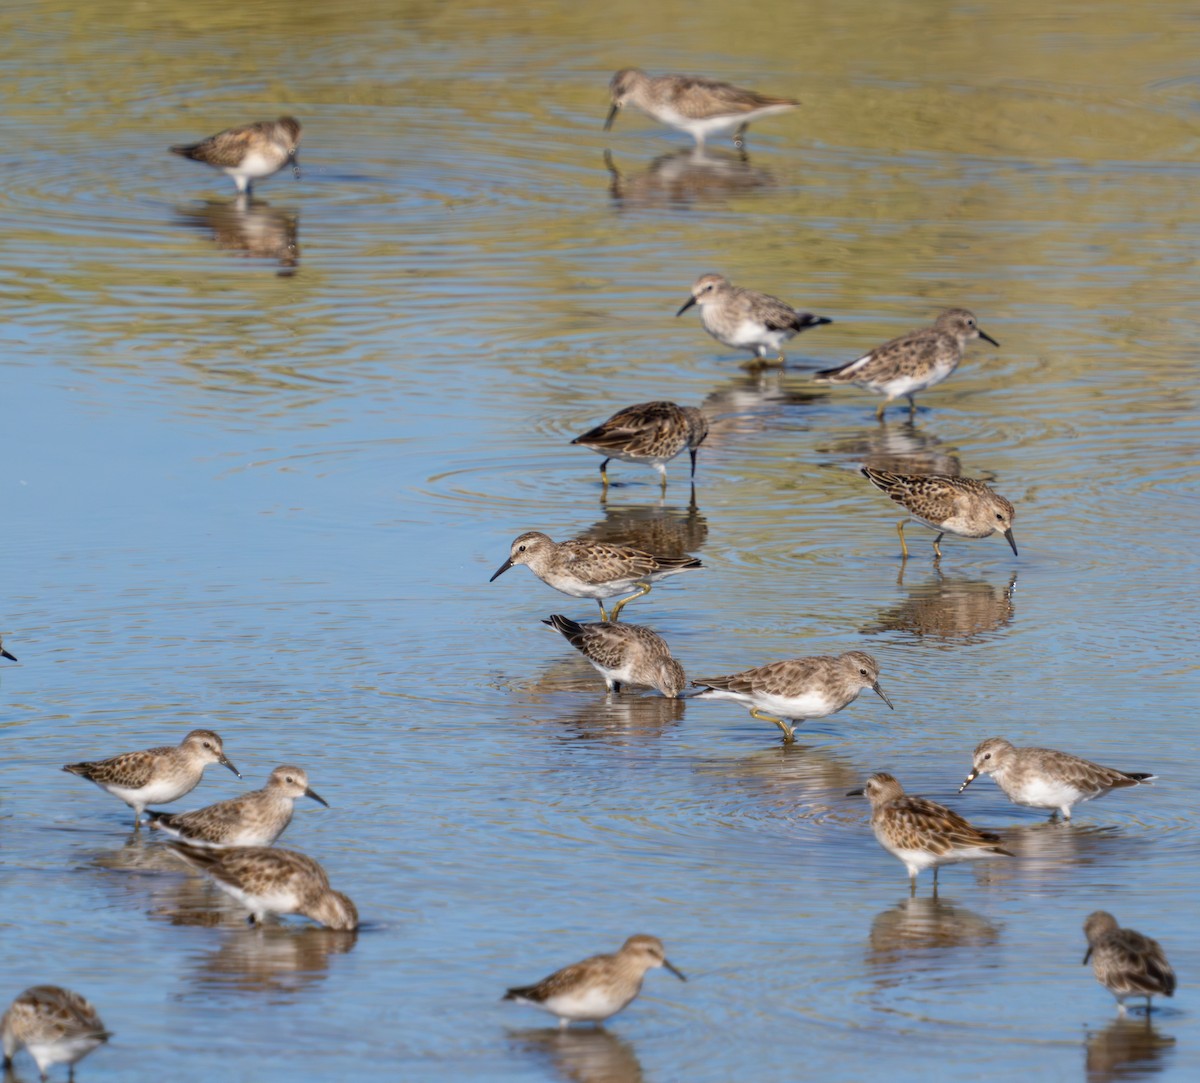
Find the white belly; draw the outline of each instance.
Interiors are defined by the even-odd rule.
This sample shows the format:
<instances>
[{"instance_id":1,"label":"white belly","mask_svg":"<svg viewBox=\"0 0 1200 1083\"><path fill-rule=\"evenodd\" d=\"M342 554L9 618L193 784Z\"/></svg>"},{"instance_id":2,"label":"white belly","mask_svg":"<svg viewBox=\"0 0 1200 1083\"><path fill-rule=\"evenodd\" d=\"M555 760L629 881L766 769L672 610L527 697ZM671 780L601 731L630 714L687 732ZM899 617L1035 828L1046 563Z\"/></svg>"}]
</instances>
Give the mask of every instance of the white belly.
<instances>
[{"instance_id":1,"label":"white belly","mask_svg":"<svg viewBox=\"0 0 1200 1083\"><path fill-rule=\"evenodd\" d=\"M696 698L735 700L768 713L791 719L810 719L824 717L837 711L843 706L823 692L813 691L790 697L759 692L751 694L715 689L710 689Z\"/></svg>"},{"instance_id":2,"label":"white belly","mask_svg":"<svg viewBox=\"0 0 1200 1083\"><path fill-rule=\"evenodd\" d=\"M226 167L224 171L230 176L254 179L266 177L278 172L282 165L286 162L286 158L282 159L277 155L266 155L260 152L252 151L236 166Z\"/></svg>"},{"instance_id":3,"label":"white belly","mask_svg":"<svg viewBox=\"0 0 1200 1083\"><path fill-rule=\"evenodd\" d=\"M131 807L139 807L144 808L151 805L171 803L191 792L200 780L174 778L166 781L152 781L142 788L128 788L109 785L102 788Z\"/></svg>"},{"instance_id":4,"label":"white belly","mask_svg":"<svg viewBox=\"0 0 1200 1083\"><path fill-rule=\"evenodd\" d=\"M626 996L614 995L614 990L598 987L574 991L547 999L541 1006L547 1011L559 1017L577 1021L602 1021L619 1011L633 999L633 995Z\"/></svg>"},{"instance_id":5,"label":"white belly","mask_svg":"<svg viewBox=\"0 0 1200 1083\"><path fill-rule=\"evenodd\" d=\"M1032 778L1013 788L1002 787L1011 800L1020 805L1039 808L1059 808L1072 805L1082 800L1086 800L1088 796L1074 786L1047 778Z\"/></svg>"}]
</instances>

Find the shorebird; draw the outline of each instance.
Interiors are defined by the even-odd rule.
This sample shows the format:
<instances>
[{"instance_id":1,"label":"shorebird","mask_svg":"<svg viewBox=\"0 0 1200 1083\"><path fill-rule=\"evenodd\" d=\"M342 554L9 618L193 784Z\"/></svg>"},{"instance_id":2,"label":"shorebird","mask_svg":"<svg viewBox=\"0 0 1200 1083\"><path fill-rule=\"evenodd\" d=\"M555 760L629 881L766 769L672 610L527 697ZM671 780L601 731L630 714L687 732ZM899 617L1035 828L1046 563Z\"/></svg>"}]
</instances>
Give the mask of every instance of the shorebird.
<instances>
[{"instance_id":1,"label":"shorebird","mask_svg":"<svg viewBox=\"0 0 1200 1083\"><path fill-rule=\"evenodd\" d=\"M193 144L175 145L169 148L172 153L206 164L220 170L233 179L239 193L250 197L254 181L271 176L290 163L295 177L299 179L300 171L296 158L301 128L299 122L291 116L283 116L276 120L262 121L228 129Z\"/></svg>"},{"instance_id":2,"label":"shorebird","mask_svg":"<svg viewBox=\"0 0 1200 1083\"><path fill-rule=\"evenodd\" d=\"M135 828L140 827L142 813L148 805L170 803L186 795L198 785L207 764L220 763L241 779L241 774L224 754L221 738L213 731L198 729L189 733L178 747L165 746L125 753L106 760L64 765L63 770L91 781L135 810Z\"/></svg>"},{"instance_id":3,"label":"shorebird","mask_svg":"<svg viewBox=\"0 0 1200 1083\"><path fill-rule=\"evenodd\" d=\"M610 622L580 624L562 615L552 615L545 623L561 633L603 677L609 692L620 693L622 684L655 688L667 698L678 698L687 683L682 666L672 655L667 644L657 633L646 627Z\"/></svg>"},{"instance_id":4,"label":"shorebird","mask_svg":"<svg viewBox=\"0 0 1200 1083\"><path fill-rule=\"evenodd\" d=\"M636 935L629 937L617 953L594 956L557 971L533 986L508 988L503 999L530 1005L559 1017L560 1029L575 1021L601 1023L625 1008L640 992L645 974L650 969L665 967L683 982L687 978L666 959L664 945L656 936Z\"/></svg>"},{"instance_id":5,"label":"shorebird","mask_svg":"<svg viewBox=\"0 0 1200 1083\"><path fill-rule=\"evenodd\" d=\"M831 319L797 311L777 297L746 288L734 286L723 276L716 274L704 274L692 286L692 295L677 311L676 318L695 305L699 306L703 327L714 339L731 348L748 350L761 361L767 361L772 350L777 356L773 359L778 363L785 361L781 345L797 333L812 327L831 323Z\"/></svg>"},{"instance_id":6,"label":"shorebird","mask_svg":"<svg viewBox=\"0 0 1200 1083\"><path fill-rule=\"evenodd\" d=\"M611 460L650 465L660 473L662 490L667 488L666 464L686 449L690 452L692 478L695 474L697 450L708 435L708 422L699 408L679 406L672 402L656 401L625 407L597 426L571 441L572 445L582 445L604 456L600 471L605 489L608 485L606 467Z\"/></svg>"},{"instance_id":7,"label":"shorebird","mask_svg":"<svg viewBox=\"0 0 1200 1083\"><path fill-rule=\"evenodd\" d=\"M237 847L226 849L200 848L177 842L167 844L182 859L208 876L224 891L250 911L249 924L262 924L269 915L299 914L336 931L354 931L358 925L357 909L347 895L332 889L326 871L312 858L294 851L262 847Z\"/></svg>"},{"instance_id":8,"label":"shorebird","mask_svg":"<svg viewBox=\"0 0 1200 1083\"><path fill-rule=\"evenodd\" d=\"M932 800L906 794L898 781L890 774L878 773L871 776L863 789L851 791L846 796L867 796L872 808L871 825L878 843L906 866L910 879L910 891L915 895L917 875L928 867L934 867L934 893L937 889L938 866L945 864L995 856L1014 856L1000 845L999 835L979 830L955 812Z\"/></svg>"},{"instance_id":9,"label":"shorebird","mask_svg":"<svg viewBox=\"0 0 1200 1083\"><path fill-rule=\"evenodd\" d=\"M629 103L660 122L692 135L698 146L703 147L706 137L733 130L733 146L742 149L744 135L750 123L758 119L791 110L800 103L793 99L768 97L727 83L677 74L651 76L636 68L619 70L610 81L611 107L603 128L610 131L618 111Z\"/></svg>"},{"instance_id":10,"label":"shorebird","mask_svg":"<svg viewBox=\"0 0 1200 1083\"><path fill-rule=\"evenodd\" d=\"M648 594L654 581L684 571L703 567L697 558L656 556L630 546L610 544L586 539L576 539L557 543L541 532L527 532L517 537L511 544L510 555L490 578L489 583L515 565L524 564L540 579L555 589L574 597L592 598L598 602L602 620L618 621L621 609L630 601ZM622 595L629 593L606 614L602 600Z\"/></svg>"},{"instance_id":11,"label":"shorebird","mask_svg":"<svg viewBox=\"0 0 1200 1083\"><path fill-rule=\"evenodd\" d=\"M995 533L1003 534L1015 555L1019 555L1011 527L1016 514L1013 505L980 480L940 475L915 475L897 474L864 467L860 473L909 513L910 518L939 532L933 543L936 559L941 557L940 543L946 532L969 538L983 538ZM909 555L903 531L908 519L897 524L904 559Z\"/></svg>"},{"instance_id":12,"label":"shorebird","mask_svg":"<svg viewBox=\"0 0 1200 1083\"><path fill-rule=\"evenodd\" d=\"M893 705L878 683L879 668L875 659L865 652L851 651L838 656L819 656L780 661L727 676L696 679L692 684L706 689L696 699L730 699L748 706L753 717L774 723L783 731L785 743L794 741L794 726L788 723L820 718L838 712L857 698L863 689L870 688L893 710Z\"/></svg>"},{"instance_id":13,"label":"shorebird","mask_svg":"<svg viewBox=\"0 0 1200 1083\"><path fill-rule=\"evenodd\" d=\"M973 754L973 767L958 790L960 794L981 774L990 774L1004 793L1016 804L1036 808L1047 808L1060 811L1064 819L1070 820L1072 805L1103 796L1115 789L1150 783L1156 776L1146 773L1131 773L1105 767L1061 751L1035 747L1016 748L1004 738L992 737L979 743Z\"/></svg>"},{"instance_id":14,"label":"shorebird","mask_svg":"<svg viewBox=\"0 0 1200 1083\"><path fill-rule=\"evenodd\" d=\"M1085 921L1083 928L1089 945L1082 964L1091 962L1094 975L1116 998L1120 1015L1126 1015L1125 998L1132 996L1145 996L1147 1014L1151 1009L1151 997L1156 994L1172 998L1176 985L1175 974L1158 942L1132 929L1120 928L1115 918L1106 911L1094 911Z\"/></svg>"},{"instance_id":15,"label":"shorebird","mask_svg":"<svg viewBox=\"0 0 1200 1083\"><path fill-rule=\"evenodd\" d=\"M273 770L265 787L198 810L182 813L168 813L151 810L148 814L153 828L194 846L228 847L271 846L289 825L293 816L295 799L308 797L327 807L328 803L309 787L306 771L294 766L280 766Z\"/></svg>"},{"instance_id":16,"label":"shorebird","mask_svg":"<svg viewBox=\"0 0 1200 1083\"><path fill-rule=\"evenodd\" d=\"M844 365L814 373L815 381L837 384L852 384L885 396L885 401L877 408L877 419L882 420L888 404L900 397L908 398L910 417L915 413L915 394L939 383L952 374L961 362L966 343L979 337L998 347L996 340L978 328L974 315L967 310L955 308L943 312L932 326L910 332L877 347L856 360Z\"/></svg>"},{"instance_id":17,"label":"shorebird","mask_svg":"<svg viewBox=\"0 0 1200 1083\"><path fill-rule=\"evenodd\" d=\"M42 1080L46 1081L48 1068L57 1063L69 1063L70 1079L74 1079L74 1065L111 1037L93 1005L79 994L55 985L39 985L27 989L16 998L0 1019L0 1040L3 1050L3 1067L9 1072L15 1054L24 1046L35 1060Z\"/></svg>"}]
</instances>

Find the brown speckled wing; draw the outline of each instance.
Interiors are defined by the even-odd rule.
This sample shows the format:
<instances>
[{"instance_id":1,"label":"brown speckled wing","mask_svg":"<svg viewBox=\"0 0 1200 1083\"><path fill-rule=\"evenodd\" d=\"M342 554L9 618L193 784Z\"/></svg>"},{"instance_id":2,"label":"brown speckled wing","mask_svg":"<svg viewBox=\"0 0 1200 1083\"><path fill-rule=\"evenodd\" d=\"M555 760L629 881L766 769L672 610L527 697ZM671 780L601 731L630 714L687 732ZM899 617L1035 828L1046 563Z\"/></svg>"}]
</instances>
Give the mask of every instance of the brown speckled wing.
<instances>
[{"instance_id":1,"label":"brown speckled wing","mask_svg":"<svg viewBox=\"0 0 1200 1083\"><path fill-rule=\"evenodd\" d=\"M242 162L252 144L262 136L266 124L261 122L242 127L225 130L195 144L176 146L170 148L173 153L220 168L234 167Z\"/></svg>"},{"instance_id":2,"label":"brown speckled wing","mask_svg":"<svg viewBox=\"0 0 1200 1083\"><path fill-rule=\"evenodd\" d=\"M102 785L110 785L128 789L138 789L148 784L152 778L157 759L176 751L170 746L126 753L104 761L86 762L67 766L65 770Z\"/></svg>"},{"instance_id":3,"label":"brown speckled wing","mask_svg":"<svg viewBox=\"0 0 1200 1083\"><path fill-rule=\"evenodd\" d=\"M700 679L694 680L694 684L747 695L757 692L775 695L793 695L808 684L828 660L824 658L805 658L777 662L728 676Z\"/></svg>"},{"instance_id":4,"label":"brown speckled wing","mask_svg":"<svg viewBox=\"0 0 1200 1083\"><path fill-rule=\"evenodd\" d=\"M1173 994L1176 983L1175 975L1160 945L1152 939L1131 929L1119 929L1103 938L1094 950L1093 965L1097 977L1109 988L1124 995Z\"/></svg>"},{"instance_id":5,"label":"brown speckled wing","mask_svg":"<svg viewBox=\"0 0 1200 1083\"><path fill-rule=\"evenodd\" d=\"M510 990L510 992L532 1001L539 1003L577 987L584 982L595 980L599 973L610 969L613 957L608 955L600 955L565 967L532 986Z\"/></svg>"},{"instance_id":6,"label":"brown speckled wing","mask_svg":"<svg viewBox=\"0 0 1200 1083\"><path fill-rule=\"evenodd\" d=\"M864 467L862 473L892 500L924 519L934 522L941 522L955 515L959 495L978 483L963 484L968 480L937 475L901 475Z\"/></svg>"},{"instance_id":7,"label":"brown speckled wing","mask_svg":"<svg viewBox=\"0 0 1200 1083\"><path fill-rule=\"evenodd\" d=\"M958 814L938 803L924 798L906 795L887 804L886 808L889 821L889 832L894 842L903 848L922 849L941 855L958 848L973 847L988 847L999 848L1000 836L979 830Z\"/></svg>"},{"instance_id":8,"label":"brown speckled wing","mask_svg":"<svg viewBox=\"0 0 1200 1083\"><path fill-rule=\"evenodd\" d=\"M1076 757L1050 750L1030 750L1048 754L1049 762L1044 766L1063 782L1085 793L1095 793L1110 789L1137 785L1139 780L1123 772L1113 769Z\"/></svg>"},{"instance_id":9,"label":"brown speckled wing","mask_svg":"<svg viewBox=\"0 0 1200 1083\"><path fill-rule=\"evenodd\" d=\"M57 986L43 985L28 989L16 999L7 1014L24 1040L53 1041L76 1037L92 1036L103 1039L107 1034L95 1008L79 994Z\"/></svg>"},{"instance_id":10,"label":"brown speckled wing","mask_svg":"<svg viewBox=\"0 0 1200 1083\"><path fill-rule=\"evenodd\" d=\"M796 105L795 100L769 97L726 83L697 78L685 78L678 84L671 103L682 116L692 119L697 119L715 115L745 113L771 105Z\"/></svg>"},{"instance_id":11,"label":"brown speckled wing","mask_svg":"<svg viewBox=\"0 0 1200 1083\"><path fill-rule=\"evenodd\" d=\"M563 542L559 549L562 556L562 569L586 583L596 584L622 579L643 577L659 569L660 563L653 556L631 547L586 541Z\"/></svg>"},{"instance_id":12,"label":"brown speckled wing","mask_svg":"<svg viewBox=\"0 0 1200 1083\"><path fill-rule=\"evenodd\" d=\"M184 813L152 813L153 818L179 832L181 839L195 838L214 842L221 841L243 826L247 805L252 804L261 797L262 791L254 791L207 807Z\"/></svg>"},{"instance_id":13,"label":"brown speckled wing","mask_svg":"<svg viewBox=\"0 0 1200 1083\"><path fill-rule=\"evenodd\" d=\"M579 437L573 442L599 448L645 454L656 454L668 447L678 450L686 444L688 432L687 421L678 407L669 402L653 402L632 406L619 412L600 425Z\"/></svg>"},{"instance_id":14,"label":"brown speckled wing","mask_svg":"<svg viewBox=\"0 0 1200 1083\"><path fill-rule=\"evenodd\" d=\"M600 624L593 624L585 627L581 642L575 645L590 659L608 669L618 669L625 663L637 632L630 633L633 626L607 626Z\"/></svg>"}]
</instances>

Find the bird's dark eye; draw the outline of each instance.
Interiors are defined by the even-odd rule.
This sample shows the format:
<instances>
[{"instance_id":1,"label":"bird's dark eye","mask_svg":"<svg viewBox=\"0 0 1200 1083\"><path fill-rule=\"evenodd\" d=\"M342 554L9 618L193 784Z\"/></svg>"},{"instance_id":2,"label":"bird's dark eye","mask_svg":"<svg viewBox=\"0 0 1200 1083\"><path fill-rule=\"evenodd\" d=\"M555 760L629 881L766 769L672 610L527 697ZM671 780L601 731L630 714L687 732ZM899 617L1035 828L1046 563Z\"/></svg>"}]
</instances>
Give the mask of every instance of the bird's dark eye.
<instances>
[{"instance_id":1,"label":"bird's dark eye","mask_svg":"<svg viewBox=\"0 0 1200 1083\"><path fill-rule=\"evenodd\" d=\"M1003 521L1004 517L1002 513L996 513L996 517L998 521Z\"/></svg>"},{"instance_id":2,"label":"bird's dark eye","mask_svg":"<svg viewBox=\"0 0 1200 1083\"><path fill-rule=\"evenodd\" d=\"M865 669L860 669L860 674L864 676L869 676L868 671Z\"/></svg>"},{"instance_id":3,"label":"bird's dark eye","mask_svg":"<svg viewBox=\"0 0 1200 1083\"><path fill-rule=\"evenodd\" d=\"M203 743L203 747L207 749L211 749L213 746L207 741Z\"/></svg>"},{"instance_id":4,"label":"bird's dark eye","mask_svg":"<svg viewBox=\"0 0 1200 1083\"><path fill-rule=\"evenodd\" d=\"M990 752L986 754L985 754L983 758L985 761L990 759L992 755Z\"/></svg>"}]
</instances>

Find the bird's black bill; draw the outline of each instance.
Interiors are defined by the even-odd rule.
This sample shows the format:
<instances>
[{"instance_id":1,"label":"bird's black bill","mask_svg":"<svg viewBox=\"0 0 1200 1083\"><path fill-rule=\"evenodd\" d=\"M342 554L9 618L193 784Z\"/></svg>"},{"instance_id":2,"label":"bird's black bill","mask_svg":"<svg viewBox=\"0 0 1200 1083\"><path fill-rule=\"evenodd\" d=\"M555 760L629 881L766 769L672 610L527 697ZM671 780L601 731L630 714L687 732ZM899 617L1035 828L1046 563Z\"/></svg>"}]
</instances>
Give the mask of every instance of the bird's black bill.
<instances>
[{"instance_id":1,"label":"bird's black bill","mask_svg":"<svg viewBox=\"0 0 1200 1083\"><path fill-rule=\"evenodd\" d=\"M1082 965L1086 965L1089 961L1090 957L1092 953L1092 948L1089 946L1082 961Z\"/></svg>"},{"instance_id":2,"label":"bird's black bill","mask_svg":"<svg viewBox=\"0 0 1200 1083\"><path fill-rule=\"evenodd\" d=\"M240 779L243 777L241 773L223 753L219 758L218 762L229 769L232 772Z\"/></svg>"},{"instance_id":3,"label":"bird's black bill","mask_svg":"<svg viewBox=\"0 0 1200 1083\"><path fill-rule=\"evenodd\" d=\"M607 131L611 130L613 123L620 108L618 104L614 103L611 107L604 123L603 130Z\"/></svg>"},{"instance_id":4,"label":"bird's black bill","mask_svg":"<svg viewBox=\"0 0 1200 1083\"><path fill-rule=\"evenodd\" d=\"M0 657L2 657L13 661L17 661L16 657L6 650L0 647ZM694 464L694 458L693 461Z\"/></svg>"},{"instance_id":5,"label":"bird's black bill","mask_svg":"<svg viewBox=\"0 0 1200 1083\"><path fill-rule=\"evenodd\" d=\"M696 304L696 300L694 296L686 301L676 313L676 317L680 316L686 311Z\"/></svg>"},{"instance_id":6,"label":"bird's black bill","mask_svg":"<svg viewBox=\"0 0 1200 1083\"><path fill-rule=\"evenodd\" d=\"M306 788L304 795L316 801L326 807L330 807L327 801L310 788Z\"/></svg>"},{"instance_id":7,"label":"bird's black bill","mask_svg":"<svg viewBox=\"0 0 1200 1083\"><path fill-rule=\"evenodd\" d=\"M693 479L695 475L696 465L697 449L690 449L691 467L691 476ZM7 657L11 657L10 655L6 655Z\"/></svg>"},{"instance_id":8,"label":"bird's black bill","mask_svg":"<svg viewBox=\"0 0 1200 1083\"><path fill-rule=\"evenodd\" d=\"M894 710L894 707L888 696L886 695L877 681L872 686L872 690L888 705L890 709Z\"/></svg>"},{"instance_id":9,"label":"bird's black bill","mask_svg":"<svg viewBox=\"0 0 1200 1083\"><path fill-rule=\"evenodd\" d=\"M1015 556L1019 555L1011 527L1004 532L1004 537L1008 542Z\"/></svg>"},{"instance_id":10,"label":"bird's black bill","mask_svg":"<svg viewBox=\"0 0 1200 1083\"><path fill-rule=\"evenodd\" d=\"M858 789L856 790L846 792L846 796L864 796L864 789Z\"/></svg>"},{"instance_id":11,"label":"bird's black bill","mask_svg":"<svg viewBox=\"0 0 1200 1083\"><path fill-rule=\"evenodd\" d=\"M977 778L979 774L978 770L973 769L967 776L959 788L958 793L960 794Z\"/></svg>"},{"instance_id":12,"label":"bird's black bill","mask_svg":"<svg viewBox=\"0 0 1200 1083\"><path fill-rule=\"evenodd\" d=\"M506 559L504 562L490 578L488 582L492 582L497 578L513 566L511 559Z\"/></svg>"},{"instance_id":13,"label":"bird's black bill","mask_svg":"<svg viewBox=\"0 0 1200 1083\"><path fill-rule=\"evenodd\" d=\"M667 969L681 981L686 982L687 980L684 974L668 961L664 959L663 965Z\"/></svg>"},{"instance_id":14,"label":"bird's black bill","mask_svg":"<svg viewBox=\"0 0 1200 1083\"><path fill-rule=\"evenodd\" d=\"M985 332L981 330L978 331L979 337L983 339L997 347L999 347L1000 343Z\"/></svg>"}]
</instances>

